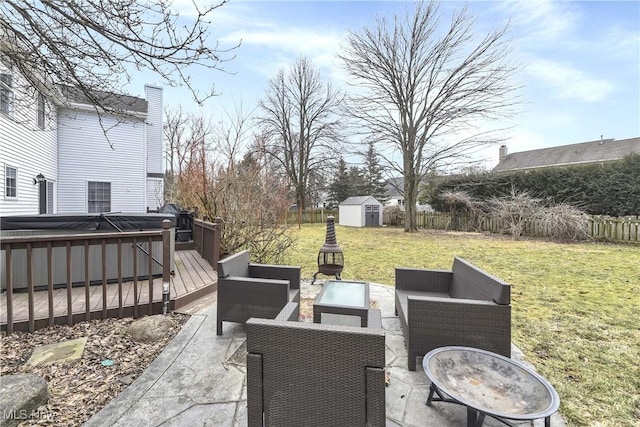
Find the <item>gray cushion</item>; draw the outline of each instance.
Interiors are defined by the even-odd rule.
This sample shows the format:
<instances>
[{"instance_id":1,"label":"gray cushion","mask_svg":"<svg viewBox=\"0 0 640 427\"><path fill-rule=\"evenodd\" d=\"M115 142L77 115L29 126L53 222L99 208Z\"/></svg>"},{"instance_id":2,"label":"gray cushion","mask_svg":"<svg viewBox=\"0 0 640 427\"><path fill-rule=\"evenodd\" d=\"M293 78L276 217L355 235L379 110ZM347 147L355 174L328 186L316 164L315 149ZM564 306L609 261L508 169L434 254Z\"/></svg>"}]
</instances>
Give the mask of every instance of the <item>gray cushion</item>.
<instances>
[{"instance_id":1,"label":"gray cushion","mask_svg":"<svg viewBox=\"0 0 640 427\"><path fill-rule=\"evenodd\" d=\"M406 322L407 312L408 296L417 297L430 297L451 298L448 294L440 292L430 292L420 291L406 290L396 289L396 297L400 304L401 314L400 312L397 314L404 316Z\"/></svg>"},{"instance_id":2,"label":"gray cushion","mask_svg":"<svg viewBox=\"0 0 640 427\"><path fill-rule=\"evenodd\" d=\"M218 276L222 278L232 276L245 277L249 277L249 272L250 252L246 250L230 256L218 262Z\"/></svg>"},{"instance_id":3,"label":"gray cushion","mask_svg":"<svg viewBox=\"0 0 640 427\"><path fill-rule=\"evenodd\" d=\"M498 304L505 305L510 305L510 286L500 279L487 273L475 266L460 258L456 257L453 264L453 278L450 290L450 296L453 298L458 298L489 301L493 301Z\"/></svg>"}]
</instances>

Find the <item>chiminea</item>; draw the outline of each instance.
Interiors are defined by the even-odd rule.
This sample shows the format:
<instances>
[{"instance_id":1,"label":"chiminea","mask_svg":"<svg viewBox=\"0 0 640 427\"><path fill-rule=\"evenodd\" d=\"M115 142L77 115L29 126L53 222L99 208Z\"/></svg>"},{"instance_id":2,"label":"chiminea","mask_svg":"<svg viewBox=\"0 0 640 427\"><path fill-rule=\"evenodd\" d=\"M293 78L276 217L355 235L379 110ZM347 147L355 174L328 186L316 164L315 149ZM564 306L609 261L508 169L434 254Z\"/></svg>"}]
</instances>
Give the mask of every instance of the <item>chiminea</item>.
<instances>
[{"instance_id":1,"label":"chiminea","mask_svg":"<svg viewBox=\"0 0 640 427\"><path fill-rule=\"evenodd\" d=\"M335 232L334 216L327 216L327 222L326 237L325 242L320 249L317 260L318 264L318 271L313 276L312 284L314 283L318 274L321 273L325 275L335 275L336 279L340 280L340 274L343 270L344 266L344 260L343 253L340 247L337 243Z\"/></svg>"}]
</instances>

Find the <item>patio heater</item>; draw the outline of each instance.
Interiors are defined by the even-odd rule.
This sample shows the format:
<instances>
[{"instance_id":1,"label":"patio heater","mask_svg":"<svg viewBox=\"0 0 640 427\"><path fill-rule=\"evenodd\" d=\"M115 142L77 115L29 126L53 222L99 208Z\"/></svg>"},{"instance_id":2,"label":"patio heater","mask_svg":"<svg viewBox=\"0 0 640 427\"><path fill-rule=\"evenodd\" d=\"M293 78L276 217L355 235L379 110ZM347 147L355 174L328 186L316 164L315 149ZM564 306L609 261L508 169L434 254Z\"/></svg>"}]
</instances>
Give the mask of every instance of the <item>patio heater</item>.
<instances>
[{"instance_id":1,"label":"patio heater","mask_svg":"<svg viewBox=\"0 0 640 427\"><path fill-rule=\"evenodd\" d=\"M317 260L318 264L318 270L313 276L312 284L314 283L318 274L321 273L329 276L333 275L340 281L340 274L343 270L344 266L344 259L342 250L337 243L335 232L335 219L331 214L327 219L326 239L319 251Z\"/></svg>"}]
</instances>

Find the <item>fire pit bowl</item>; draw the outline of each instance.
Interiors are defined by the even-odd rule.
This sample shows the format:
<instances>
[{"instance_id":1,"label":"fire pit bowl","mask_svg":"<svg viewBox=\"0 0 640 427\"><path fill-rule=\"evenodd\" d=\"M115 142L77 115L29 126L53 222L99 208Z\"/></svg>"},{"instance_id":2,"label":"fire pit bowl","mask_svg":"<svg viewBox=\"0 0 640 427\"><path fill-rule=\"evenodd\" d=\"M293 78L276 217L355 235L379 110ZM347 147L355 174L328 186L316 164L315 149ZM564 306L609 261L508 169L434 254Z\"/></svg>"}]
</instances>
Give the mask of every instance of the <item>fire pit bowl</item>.
<instances>
[{"instance_id":1,"label":"fire pit bowl","mask_svg":"<svg viewBox=\"0 0 640 427\"><path fill-rule=\"evenodd\" d=\"M433 383L428 405L432 399L434 391L441 397L440 391L450 396L452 400L442 398L432 400L453 401L493 417L520 420L529 420L548 417L558 410L559 398L554 388L541 376L522 365L506 357L483 350L473 348L452 346L438 348L428 353L423 360L423 367L428 377Z\"/></svg>"}]
</instances>

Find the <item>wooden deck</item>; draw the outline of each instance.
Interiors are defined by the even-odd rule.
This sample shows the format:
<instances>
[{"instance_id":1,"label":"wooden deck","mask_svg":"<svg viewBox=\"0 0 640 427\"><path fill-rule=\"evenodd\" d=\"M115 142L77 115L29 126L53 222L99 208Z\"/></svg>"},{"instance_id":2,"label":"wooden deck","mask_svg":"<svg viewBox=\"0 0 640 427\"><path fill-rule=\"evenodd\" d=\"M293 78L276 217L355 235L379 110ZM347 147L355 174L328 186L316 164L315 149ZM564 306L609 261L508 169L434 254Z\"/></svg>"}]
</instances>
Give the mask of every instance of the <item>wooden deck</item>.
<instances>
[{"instance_id":1,"label":"wooden deck","mask_svg":"<svg viewBox=\"0 0 640 427\"><path fill-rule=\"evenodd\" d=\"M114 317L115 312L119 312L120 317L144 315L148 313L150 289L148 279L121 283L111 283L104 286L100 284L91 286L87 289L83 286L78 287L54 289L52 301L53 314L50 313L48 291L44 290L34 292L33 305L35 322L41 326L48 324L67 324L72 317L75 323L80 320ZM194 250L175 251L174 259L175 265L174 273L171 277L170 297L171 301L171 309L177 309L208 293L214 292L217 288L217 275L215 269ZM14 330L26 330L29 322L29 296L27 292L13 292L13 314ZM158 306L162 304L162 278L154 278L152 282L152 304L155 308L154 312L158 312ZM3 330L7 323L7 295L3 293L0 297L0 322ZM68 312L68 306L72 307L71 317ZM122 309L118 308L122 298ZM137 305L134 297L137 293Z\"/></svg>"}]
</instances>

